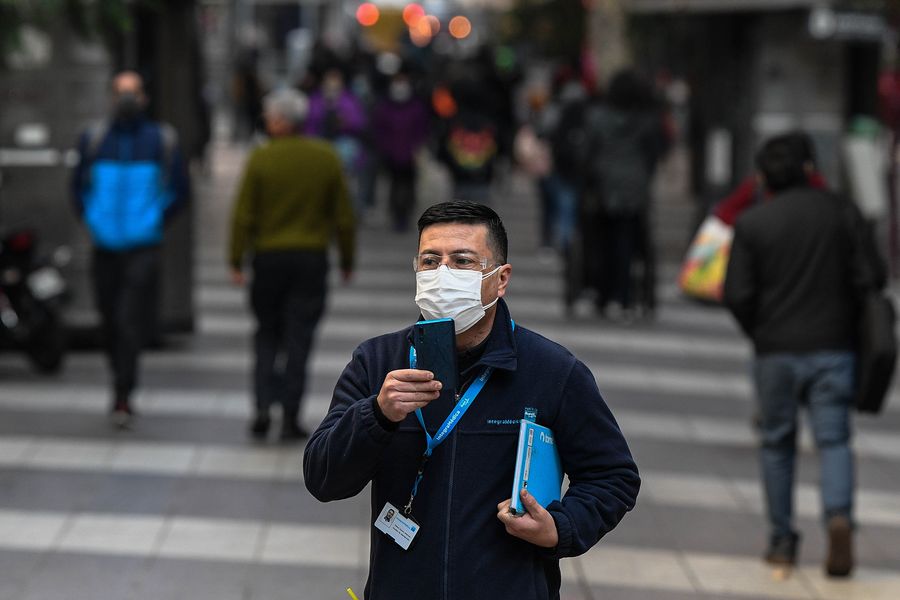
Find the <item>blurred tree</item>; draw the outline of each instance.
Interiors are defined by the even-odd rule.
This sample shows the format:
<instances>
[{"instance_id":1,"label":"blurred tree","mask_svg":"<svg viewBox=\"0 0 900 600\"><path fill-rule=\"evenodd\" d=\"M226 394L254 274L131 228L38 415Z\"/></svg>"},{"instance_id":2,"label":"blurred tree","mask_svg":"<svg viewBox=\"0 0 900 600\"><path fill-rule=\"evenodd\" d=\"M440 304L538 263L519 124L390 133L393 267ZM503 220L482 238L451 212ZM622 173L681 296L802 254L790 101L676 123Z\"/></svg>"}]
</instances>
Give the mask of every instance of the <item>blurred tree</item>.
<instances>
[{"instance_id":1,"label":"blurred tree","mask_svg":"<svg viewBox=\"0 0 900 600\"><path fill-rule=\"evenodd\" d=\"M4 64L8 54L18 48L21 40L20 35L23 26L29 25L39 28L46 28L61 22L83 37L88 38L100 38L109 49L113 51L117 40L124 34L133 29L134 22L132 10L144 8L158 10L162 7L160 0L43 0L36 2L25 0L0 0L0 64Z\"/></svg>"}]
</instances>

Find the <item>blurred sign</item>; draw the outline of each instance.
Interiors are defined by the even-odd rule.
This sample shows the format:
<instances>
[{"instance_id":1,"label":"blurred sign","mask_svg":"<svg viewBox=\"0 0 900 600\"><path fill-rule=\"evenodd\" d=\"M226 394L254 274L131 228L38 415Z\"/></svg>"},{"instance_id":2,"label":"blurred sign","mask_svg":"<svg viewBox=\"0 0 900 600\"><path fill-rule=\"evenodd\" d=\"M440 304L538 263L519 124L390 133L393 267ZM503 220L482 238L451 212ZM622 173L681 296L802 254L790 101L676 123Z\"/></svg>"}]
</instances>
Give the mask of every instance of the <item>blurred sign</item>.
<instances>
[{"instance_id":1,"label":"blurred sign","mask_svg":"<svg viewBox=\"0 0 900 600\"><path fill-rule=\"evenodd\" d=\"M47 145L50 139L50 131L46 124L40 123L23 123L18 126L14 133L14 139L17 146L34 148Z\"/></svg>"},{"instance_id":2,"label":"blurred sign","mask_svg":"<svg viewBox=\"0 0 900 600\"><path fill-rule=\"evenodd\" d=\"M732 176L732 157L733 143L731 131L723 128L712 129L708 134L706 142L706 182L714 186L727 186L731 184Z\"/></svg>"},{"instance_id":3,"label":"blurred sign","mask_svg":"<svg viewBox=\"0 0 900 600\"><path fill-rule=\"evenodd\" d=\"M839 12L826 7L818 7L809 12L808 27L811 36L816 39L852 40L877 42L883 39L887 31L887 24L882 16L874 14L854 12Z\"/></svg>"},{"instance_id":4,"label":"blurred sign","mask_svg":"<svg viewBox=\"0 0 900 600\"><path fill-rule=\"evenodd\" d=\"M857 204L864 216L870 219L880 219L886 217L889 203L887 180L887 166L888 152L880 140L851 135L844 140L843 151L851 196Z\"/></svg>"},{"instance_id":5,"label":"blurred sign","mask_svg":"<svg viewBox=\"0 0 900 600\"><path fill-rule=\"evenodd\" d=\"M33 149L11 148L0 148L0 167L50 167L63 166L69 168L74 166L78 163L79 157L78 152L73 149L62 151L55 149Z\"/></svg>"}]
</instances>

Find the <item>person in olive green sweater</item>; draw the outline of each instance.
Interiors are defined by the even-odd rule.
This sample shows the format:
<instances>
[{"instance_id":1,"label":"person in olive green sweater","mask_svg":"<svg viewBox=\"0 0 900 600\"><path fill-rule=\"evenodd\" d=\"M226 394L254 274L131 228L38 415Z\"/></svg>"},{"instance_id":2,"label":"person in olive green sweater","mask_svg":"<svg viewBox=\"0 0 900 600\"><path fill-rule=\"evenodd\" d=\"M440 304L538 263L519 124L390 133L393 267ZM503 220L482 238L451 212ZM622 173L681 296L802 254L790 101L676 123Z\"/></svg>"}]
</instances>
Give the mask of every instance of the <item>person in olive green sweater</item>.
<instances>
[{"instance_id":1,"label":"person in olive green sweater","mask_svg":"<svg viewBox=\"0 0 900 600\"><path fill-rule=\"evenodd\" d=\"M324 309L327 288L328 248L332 238L337 239L343 280L348 282L353 271L355 243L355 220L338 155L327 142L301 136L302 123L309 109L305 95L293 90L280 90L264 98L264 118L270 140L251 154L246 165L232 217L229 261L233 283L243 286L246 282L245 265L252 264L251 303L256 320L254 385L255 414L249 430L256 439L266 438L270 425L270 410L273 403L282 405L281 440L302 440L309 434L299 423L300 405L305 386L306 368L315 329Z\"/></svg>"}]
</instances>

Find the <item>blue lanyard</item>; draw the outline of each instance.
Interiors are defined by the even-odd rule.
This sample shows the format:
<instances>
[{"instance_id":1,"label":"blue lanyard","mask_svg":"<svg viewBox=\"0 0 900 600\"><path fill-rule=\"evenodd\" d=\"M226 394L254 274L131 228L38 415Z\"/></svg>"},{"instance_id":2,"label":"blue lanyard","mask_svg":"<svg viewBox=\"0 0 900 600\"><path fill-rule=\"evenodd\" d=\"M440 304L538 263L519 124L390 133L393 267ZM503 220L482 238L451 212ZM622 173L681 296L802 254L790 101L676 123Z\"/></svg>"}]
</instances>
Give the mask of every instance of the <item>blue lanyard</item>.
<instances>
[{"instance_id":1,"label":"blue lanyard","mask_svg":"<svg viewBox=\"0 0 900 600\"><path fill-rule=\"evenodd\" d=\"M415 414L425 434L426 440L426 448L420 462L409 500L403 510L405 515L409 515L420 483L423 478L424 469L434 449L446 439L461 419L464 414L473 403L475 399L485 386L493 371L493 367L487 366L482 372L468 387L444 422L433 437L428 433L421 409L416 409ZM410 345L409 358L410 369L415 369L417 364L416 349ZM513 332L515 329L515 322L511 320Z\"/></svg>"}]
</instances>

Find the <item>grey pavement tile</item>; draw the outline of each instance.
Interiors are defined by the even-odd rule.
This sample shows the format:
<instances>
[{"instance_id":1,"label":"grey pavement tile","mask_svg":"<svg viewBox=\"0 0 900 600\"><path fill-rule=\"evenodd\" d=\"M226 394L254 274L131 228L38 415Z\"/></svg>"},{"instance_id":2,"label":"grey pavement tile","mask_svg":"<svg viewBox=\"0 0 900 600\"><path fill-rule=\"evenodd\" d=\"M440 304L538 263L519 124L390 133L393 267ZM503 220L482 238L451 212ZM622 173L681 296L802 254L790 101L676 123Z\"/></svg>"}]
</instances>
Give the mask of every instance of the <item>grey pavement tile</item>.
<instances>
[{"instance_id":1,"label":"grey pavement tile","mask_svg":"<svg viewBox=\"0 0 900 600\"><path fill-rule=\"evenodd\" d=\"M708 476L729 477L754 480L758 477L756 449L712 444L698 444L656 440L633 436L628 439L626 430L626 438L639 468L651 471L682 473L700 473Z\"/></svg>"},{"instance_id":2,"label":"grey pavement tile","mask_svg":"<svg viewBox=\"0 0 900 600\"><path fill-rule=\"evenodd\" d=\"M369 493L367 488L355 497L334 502L322 503L312 497L302 484L286 483L275 483L270 486L267 493L268 504L265 509L265 519L278 522L294 522L315 523L325 525L353 525L368 526L369 506Z\"/></svg>"},{"instance_id":3,"label":"grey pavement tile","mask_svg":"<svg viewBox=\"0 0 900 600\"><path fill-rule=\"evenodd\" d=\"M697 553L761 557L768 539L768 526L764 515L719 511L713 509L658 506L643 504L639 501L637 506L601 543L649 549L664 548L679 551ZM895 570L900 562L900 529L894 527L864 526L858 528L855 543L857 563L871 569ZM822 522L817 518L798 518L795 524L801 534L800 558L801 564L818 565L825 559L827 541Z\"/></svg>"},{"instance_id":4,"label":"grey pavement tile","mask_svg":"<svg viewBox=\"0 0 900 600\"><path fill-rule=\"evenodd\" d=\"M91 494L87 496L80 508L85 511L119 514L167 514L173 496L179 485L179 480L171 477L148 476L126 473L104 474L95 478L95 485Z\"/></svg>"},{"instance_id":5,"label":"grey pavement tile","mask_svg":"<svg viewBox=\"0 0 900 600\"><path fill-rule=\"evenodd\" d=\"M245 563L231 563L184 560L156 559L147 564L137 580L130 600L247 600L250 596L250 577L253 566ZM111 595L108 600L119 600ZM107 600L106 598L96 598L93 600Z\"/></svg>"},{"instance_id":6,"label":"grey pavement tile","mask_svg":"<svg viewBox=\"0 0 900 600\"><path fill-rule=\"evenodd\" d=\"M22 596L24 589L40 568L42 562L46 555L41 553L31 552L1 550L0 555L0 600L19 600Z\"/></svg>"},{"instance_id":7,"label":"grey pavement tile","mask_svg":"<svg viewBox=\"0 0 900 600\"><path fill-rule=\"evenodd\" d=\"M758 481L760 476L758 465L758 452L756 446L740 446L660 440L628 435L627 429L625 435L638 466L641 470L669 473L700 474L728 479ZM900 479L897 475L897 461L867 456L856 461L858 486L871 486L874 490L890 492L900 491ZM818 486L820 468L819 459L815 452L801 452L798 457L795 475L797 483Z\"/></svg>"},{"instance_id":8,"label":"grey pavement tile","mask_svg":"<svg viewBox=\"0 0 900 600\"><path fill-rule=\"evenodd\" d=\"M873 527L861 526L857 529L856 538L857 564L874 569L896 570L900 564L900 533L895 529L880 527Z\"/></svg>"},{"instance_id":9,"label":"grey pavement tile","mask_svg":"<svg viewBox=\"0 0 900 600\"><path fill-rule=\"evenodd\" d=\"M626 438L639 468L648 471L691 474L698 473L708 476L755 481L759 479L757 448L750 446L738 446L649 439L638 436L629 437L626 429ZM896 477L898 462L868 456L863 460L857 460L859 480L881 491L900 491L900 478ZM818 486L819 462L816 454L803 452L798 457L796 476L797 482Z\"/></svg>"},{"instance_id":10,"label":"grey pavement tile","mask_svg":"<svg viewBox=\"0 0 900 600\"><path fill-rule=\"evenodd\" d=\"M127 600L133 597L134 586L144 567L145 559L139 558L83 555L62 553L49 553L45 558L40 569L31 579L19 600Z\"/></svg>"},{"instance_id":11,"label":"grey pavement tile","mask_svg":"<svg viewBox=\"0 0 900 600\"><path fill-rule=\"evenodd\" d=\"M591 587L587 593L577 597L580 600L711 600L723 600L720 596L701 592L663 591L641 588L639 582L635 588L596 586ZM726 600L760 600L755 596L735 595L729 594ZM576 600L575 596L571 600Z\"/></svg>"},{"instance_id":12,"label":"grey pavement tile","mask_svg":"<svg viewBox=\"0 0 900 600\"><path fill-rule=\"evenodd\" d=\"M616 409L622 409L653 412L670 412L681 415L687 414L700 416L744 419L749 425L753 410L752 403L738 400L667 392L663 395L651 392L639 392L632 390L623 390L610 386L606 386L601 379L597 384L606 402L615 414Z\"/></svg>"},{"instance_id":13,"label":"grey pavement tile","mask_svg":"<svg viewBox=\"0 0 900 600\"><path fill-rule=\"evenodd\" d=\"M16 469L0 469L0 507L7 509L21 509L59 511L64 512L78 509L84 505L93 494L96 486L103 476L98 474L90 474L48 471L39 471Z\"/></svg>"},{"instance_id":14,"label":"grey pavement tile","mask_svg":"<svg viewBox=\"0 0 900 600\"><path fill-rule=\"evenodd\" d=\"M179 480L173 478L117 473L116 474L46 470L12 470L0 470L0 507L7 509L25 509L63 512L72 511L86 511L119 514L165 514Z\"/></svg>"},{"instance_id":15,"label":"grey pavement tile","mask_svg":"<svg viewBox=\"0 0 900 600\"><path fill-rule=\"evenodd\" d=\"M686 508L641 504L639 499L638 505L601 543L648 548L660 548L690 552L738 554L754 556L761 553L766 541L766 527L762 516L742 513L718 511L707 508L690 509Z\"/></svg>"},{"instance_id":16,"label":"grey pavement tile","mask_svg":"<svg viewBox=\"0 0 900 600\"><path fill-rule=\"evenodd\" d=\"M208 518L227 518L260 519L267 509L270 486L269 482L220 480L215 478L192 479L185 478L180 481L169 500L169 509L172 514L194 516Z\"/></svg>"},{"instance_id":17,"label":"grey pavement tile","mask_svg":"<svg viewBox=\"0 0 900 600\"><path fill-rule=\"evenodd\" d=\"M139 387L146 388L156 387L165 389L180 388L187 390L249 390L249 373L234 371L225 371L213 372L200 370L194 371L186 369L172 370L142 369ZM62 390L67 385L86 385L99 386L105 390L109 376L106 368L98 364L96 368L67 369L57 378L49 380L45 377L32 376L24 369L11 369L10 365L0 360L0 381L13 381L19 384L33 383L43 385L56 382ZM105 401L109 395L104 391L102 397Z\"/></svg>"},{"instance_id":18,"label":"grey pavement tile","mask_svg":"<svg viewBox=\"0 0 900 600\"><path fill-rule=\"evenodd\" d=\"M258 565L253 568L250 579L248 600L350 600L345 588L351 587L360 599L362 598L366 579L366 572L361 570L329 567L309 567Z\"/></svg>"},{"instance_id":19,"label":"grey pavement tile","mask_svg":"<svg viewBox=\"0 0 900 600\"><path fill-rule=\"evenodd\" d=\"M128 515L175 514L194 517L263 520L268 521L328 524L332 525L359 524L365 526L369 508L368 492L364 491L356 497L332 503L322 503L311 496L305 488L299 474L296 481L260 481L207 477L199 478L128 474L6 469L0 471L0 508L14 510L38 510L60 512L79 511Z\"/></svg>"},{"instance_id":20,"label":"grey pavement tile","mask_svg":"<svg viewBox=\"0 0 900 600\"><path fill-rule=\"evenodd\" d=\"M76 439L92 439L124 441L175 441L187 443L245 446L250 444L245 422L239 419L212 416L140 414L140 403L135 407L138 413L130 430L125 431L113 428L106 414L94 414L77 411L69 412L62 411L46 412L0 409L0 435L13 435L58 436Z\"/></svg>"}]
</instances>

